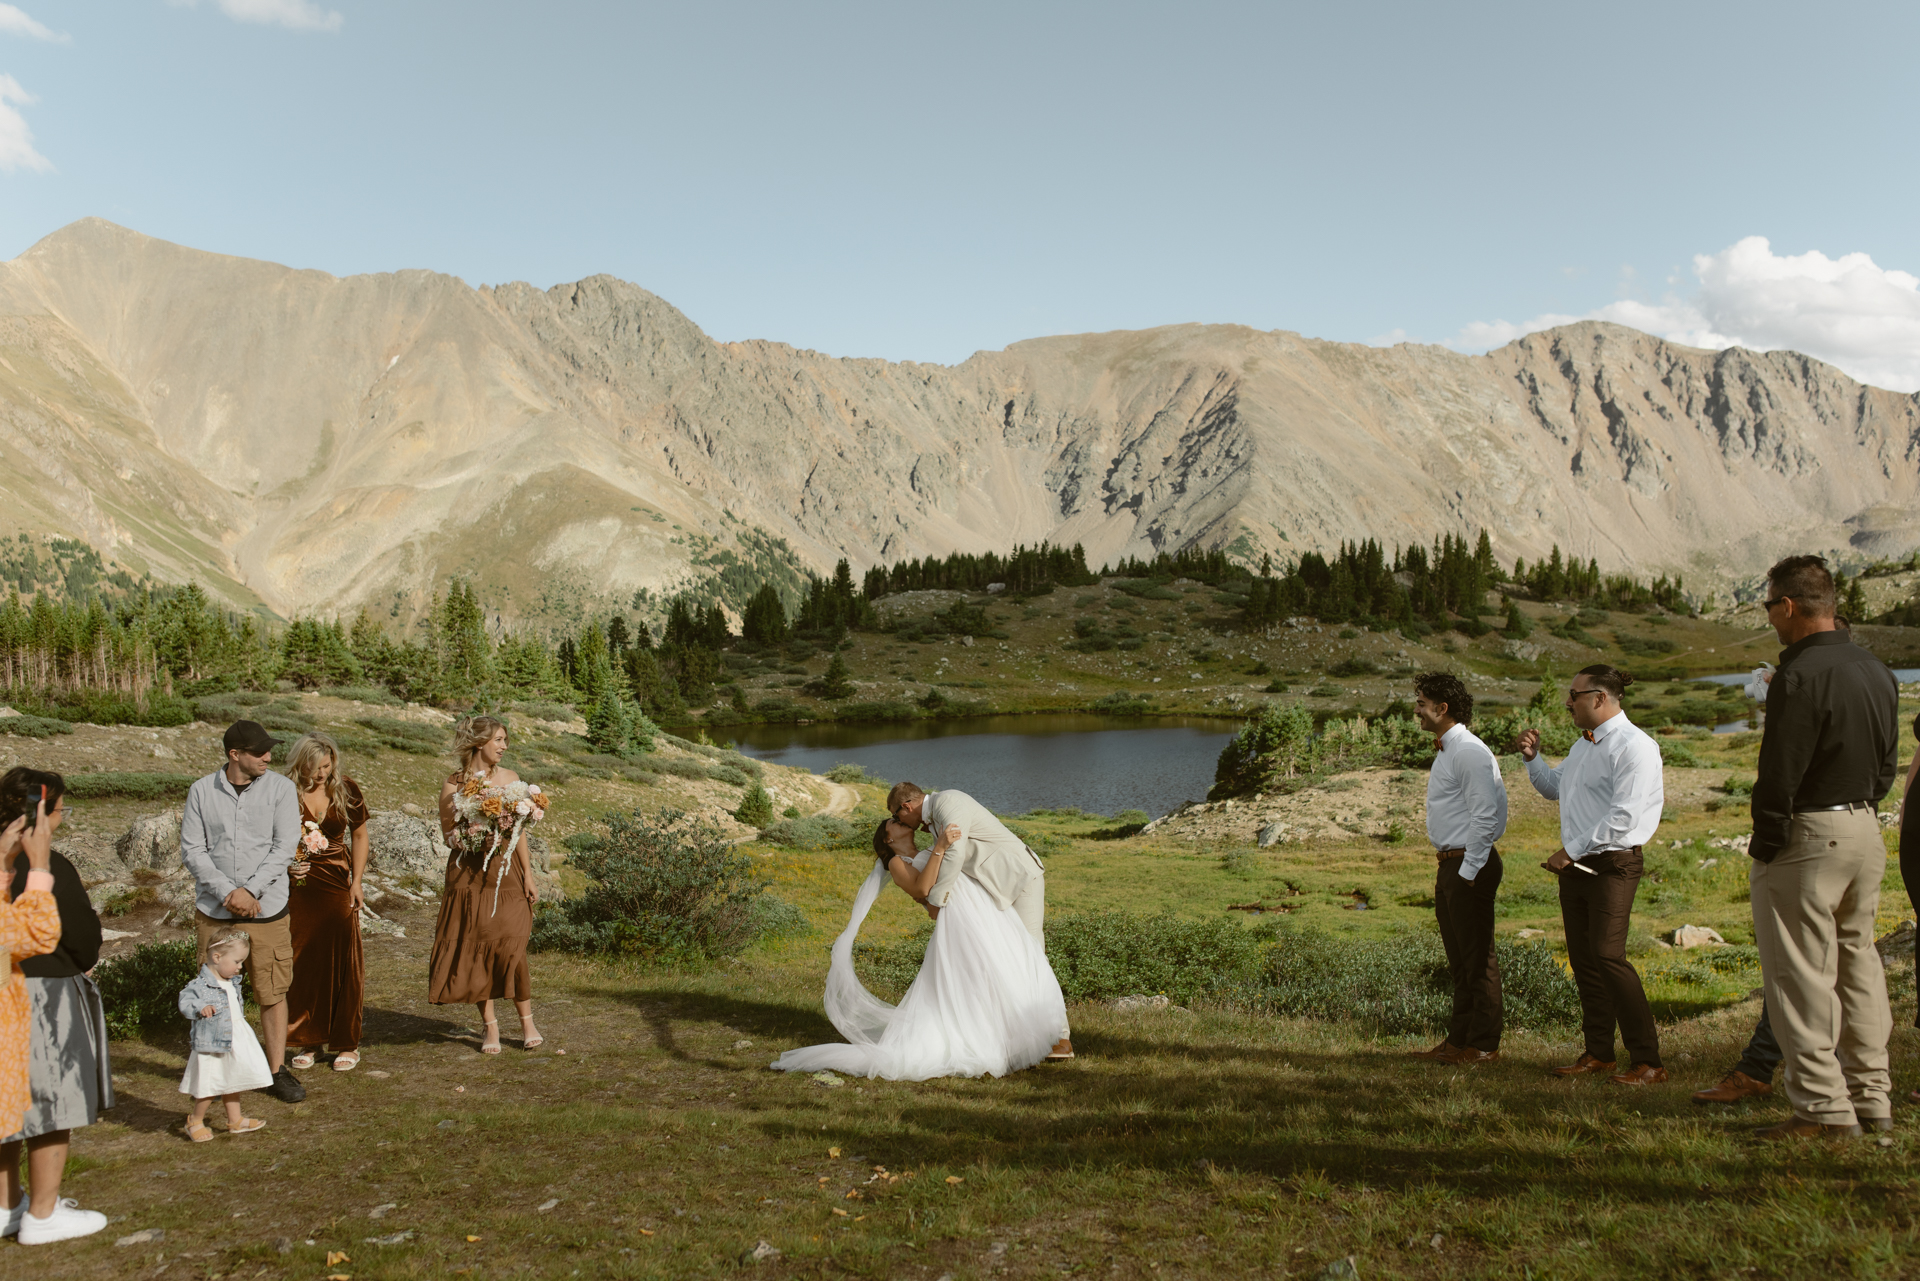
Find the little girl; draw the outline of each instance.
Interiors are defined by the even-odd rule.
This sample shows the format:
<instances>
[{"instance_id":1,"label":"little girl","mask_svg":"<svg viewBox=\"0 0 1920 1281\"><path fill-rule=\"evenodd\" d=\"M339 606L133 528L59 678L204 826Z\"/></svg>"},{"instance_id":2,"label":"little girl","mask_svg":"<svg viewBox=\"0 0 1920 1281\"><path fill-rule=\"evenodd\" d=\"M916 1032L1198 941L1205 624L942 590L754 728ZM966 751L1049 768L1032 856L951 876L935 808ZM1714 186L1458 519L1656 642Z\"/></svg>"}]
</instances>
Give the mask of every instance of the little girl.
<instances>
[{"instance_id":1,"label":"little girl","mask_svg":"<svg viewBox=\"0 0 1920 1281\"><path fill-rule=\"evenodd\" d=\"M239 1135L263 1129L266 1122L242 1115L241 1094L271 1085L273 1078L266 1057L245 1018L241 1002L232 982L250 953L251 939L244 929L232 928L216 934L207 946L206 960L197 977L180 992L179 1009L192 1023L192 1052L179 1089L197 1100L184 1129L193 1142L211 1141L214 1133L204 1122L214 1096L223 1096L229 1134Z\"/></svg>"}]
</instances>

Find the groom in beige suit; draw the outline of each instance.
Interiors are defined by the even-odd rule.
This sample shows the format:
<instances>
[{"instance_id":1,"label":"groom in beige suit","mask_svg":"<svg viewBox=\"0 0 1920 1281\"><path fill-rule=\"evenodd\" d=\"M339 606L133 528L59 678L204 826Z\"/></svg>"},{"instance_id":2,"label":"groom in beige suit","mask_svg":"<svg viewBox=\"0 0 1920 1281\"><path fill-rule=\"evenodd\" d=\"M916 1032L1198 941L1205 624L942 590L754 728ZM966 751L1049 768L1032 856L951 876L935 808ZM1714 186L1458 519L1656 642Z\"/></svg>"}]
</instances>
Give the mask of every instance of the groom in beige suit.
<instances>
[{"instance_id":1,"label":"groom in beige suit","mask_svg":"<svg viewBox=\"0 0 1920 1281\"><path fill-rule=\"evenodd\" d=\"M1044 946L1045 888L1044 866L1033 852L980 803L964 793L950 789L931 794L909 781L893 786L886 802L894 820L910 829L923 827L937 835L944 833L950 850L925 901L934 909L945 905L958 875L970 876L999 910L1013 909L1031 936ZM1060 1039L1047 1058L1056 1061L1074 1058L1069 1029L1063 1026Z\"/></svg>"}]
</instances>

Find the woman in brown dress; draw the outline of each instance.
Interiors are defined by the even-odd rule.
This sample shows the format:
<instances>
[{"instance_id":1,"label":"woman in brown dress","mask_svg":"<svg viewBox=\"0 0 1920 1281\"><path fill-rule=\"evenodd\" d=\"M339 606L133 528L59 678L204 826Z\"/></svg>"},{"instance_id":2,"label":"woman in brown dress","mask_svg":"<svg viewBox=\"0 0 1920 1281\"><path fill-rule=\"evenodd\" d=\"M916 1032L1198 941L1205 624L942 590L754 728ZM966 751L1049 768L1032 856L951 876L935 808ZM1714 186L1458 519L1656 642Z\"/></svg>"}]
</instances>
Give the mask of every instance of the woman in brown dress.
<instances>
[{"instance_id":1,"label":"woman in brown dress","mask_svg":"<svg viewBox=\"0 0 1920 1281\"><path fill-rule=\"evenodd\" d=\"M544 1041L533 1022L527 952L537 894L531 874L529 846L523 832L509 856L505 893L498 893L483 865L490 837L485 832L472 832L455 811L454 795L471 779L498 786L518 781L518 774L499 765L509 743L506 725L491 716L473 716L455 728L455 747L462 767L447 779L440 797L440 821L450 853L430 964L430 1003L439 1004L470 1002L477 1005L483 1024L482 1053L499 1053L501 1044L493 999L512 998L521 1023L523 1048L533 1049Z\"/></svg>"},{"instance_id":2,"label":"woman in brown dress","mask_svg":"<svg viewBox=\"0 0 1920 1281\"><path fill-rule=\"evenodd\" d=\"M334 1051L333 1069L348 1072L359 1064L364 992L364 960L358 913L364 903L364 876L369 857L368 811L359 785L340 772L338 747L326 734L308 733L293 746L287 772L298 790L303 840L290 871L290 928L295 955L294 974L288 993L288 1046L295 1050L291 1066L302 1071L312 1067L322 1046Z\"/></svg>"}]
</instances>

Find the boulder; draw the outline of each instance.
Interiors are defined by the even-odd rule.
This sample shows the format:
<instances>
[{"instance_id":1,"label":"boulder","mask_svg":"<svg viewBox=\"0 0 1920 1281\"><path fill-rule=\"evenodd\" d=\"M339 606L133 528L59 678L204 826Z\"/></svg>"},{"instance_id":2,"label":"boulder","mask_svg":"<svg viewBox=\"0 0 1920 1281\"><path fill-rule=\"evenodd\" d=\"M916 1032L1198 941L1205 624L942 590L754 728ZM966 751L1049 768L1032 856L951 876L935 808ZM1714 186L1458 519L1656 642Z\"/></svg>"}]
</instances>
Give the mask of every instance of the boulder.
<instances>
[{"instance_id":1,"label":"boulder","mask_svg":"<svg viewBox=\"0 0 1920 1281\"><path fill-rule=\"evenodd\" d=\"M101 882L124 877L128 873L117 852L117 840L102 834L80 834L64 832L58 836L54 848L74 865L84 884L90 886Z\"/></svg>"},{"instance_id":2,"label":"boulder","mask_svg":"<svg viewBox=\"0 0 1920 1281\"><path fill-rule=\"evenodd\" d=\"M418 876L437 884L444 876L449 851L442 839L437 821L422 814L399 811L372 811L369 820L370 868L390 877Z\"/></svg>"},{"instance_id":3,"label":"boulder","mask_svg":"<svg viewBox=\"0 0 1920 1281\"><path fill-rule=\"evenodd\" d=\"M1154 995L1136 994L1113 999L1110 1007L1117 1011L1133 1011L1147 1009L1166 1009L1171 1005L1170 998L1163 994Z\"/></svg>"},{"instance_id":4,"label":"boulder","mask_svg":"<svg viewBox=\"0 0 1920 1281\"><path fill-rule=\"evenodd\" d=\"M143 869L164 871L180 867L180 831L183 812L182 807L176 806L155 815L136 818L115 843L115 852L120 862L128 872Z\"/></svg>"},{"instance_id":5,"label":"boulder","mask_svg":"<svg viewBox=\"0 0 1920 1281\"><path fill-rule=\"evenodd\" d=\"M1277 821L1268 823L1260 829L1257 840L1259 848L1269 848L1284 841L1287 830L1286 825Z\"/></svg>"},{"instance_id":6,"label":"boulder","mask_svg":"<svg viewBox=\"0 0 1920 1281\"><path fill-rule=\"evenodd\" d=\"M1688 924L1675 929L1669 937L1672 946L1679 949L1686 949L1703 946L1724 946L1726 941L1717 931L1709 927L1701 927Z\"/></svg>"}]
</instances>

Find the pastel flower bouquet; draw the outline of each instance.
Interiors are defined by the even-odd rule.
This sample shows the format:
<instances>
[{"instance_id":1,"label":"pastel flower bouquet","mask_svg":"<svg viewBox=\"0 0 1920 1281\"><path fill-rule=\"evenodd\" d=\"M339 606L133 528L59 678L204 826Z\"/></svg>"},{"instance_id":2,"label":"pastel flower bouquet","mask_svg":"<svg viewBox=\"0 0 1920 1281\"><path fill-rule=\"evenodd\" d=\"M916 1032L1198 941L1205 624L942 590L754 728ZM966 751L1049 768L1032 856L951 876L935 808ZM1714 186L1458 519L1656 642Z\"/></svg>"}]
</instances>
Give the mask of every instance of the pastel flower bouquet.
<instances>
[{"instance_id":1,"label":"pastel flower bouquet","mask_svg":"<svg viewBox=\"0 0 1920 1281\"><path fill-rule=\"evenodd\" d=\"M306 880L310 856L325 852L329 846L329 841L322 832L319 821L303 820L303 832L298 843L296 860L289 870L293 873L293 883L295 887L304 887Z\"/></svg>"},{"instance_id":2,"label":"pastel flower bouquet","mask_svg":"<svg viewBox=\"0 0 1920 1281\"><path fill-rule=\"evenodd\" d=\"M543 820L550 798L538 785L520 781L502 785L491 784L478 777L469 777L456 792L453 801L457 824L456 839L461 842L460 856L478 859L483 874L489 869L496 854L501 855L496 880L493 913L497 913L499 891L514 849L524 828Z\"/></svg>"}]
</instances>

